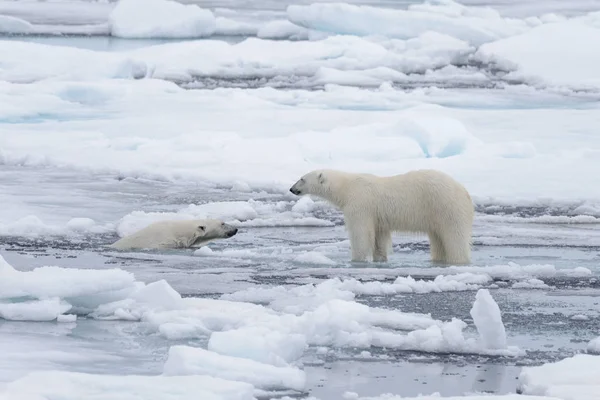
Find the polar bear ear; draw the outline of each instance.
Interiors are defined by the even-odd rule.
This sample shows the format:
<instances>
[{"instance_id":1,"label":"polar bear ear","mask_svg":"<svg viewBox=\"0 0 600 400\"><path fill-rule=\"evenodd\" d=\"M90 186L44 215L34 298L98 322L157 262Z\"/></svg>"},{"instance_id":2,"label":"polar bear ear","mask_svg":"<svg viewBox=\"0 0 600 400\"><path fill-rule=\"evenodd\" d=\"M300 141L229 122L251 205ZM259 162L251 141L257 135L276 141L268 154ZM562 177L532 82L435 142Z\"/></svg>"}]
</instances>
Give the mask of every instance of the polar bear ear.
<instances>
[{"instance_id":1,"label":"polar bear ear","mask_svg":"<svg viewBox=\"0 0 600 400\"><path fill-rule=\"evenodd\" d=\"M318 180L319 184L323 184L325 181L325 177L324 179L323 173L319 173L318 178Z\"/></svg>"}]
</instances>

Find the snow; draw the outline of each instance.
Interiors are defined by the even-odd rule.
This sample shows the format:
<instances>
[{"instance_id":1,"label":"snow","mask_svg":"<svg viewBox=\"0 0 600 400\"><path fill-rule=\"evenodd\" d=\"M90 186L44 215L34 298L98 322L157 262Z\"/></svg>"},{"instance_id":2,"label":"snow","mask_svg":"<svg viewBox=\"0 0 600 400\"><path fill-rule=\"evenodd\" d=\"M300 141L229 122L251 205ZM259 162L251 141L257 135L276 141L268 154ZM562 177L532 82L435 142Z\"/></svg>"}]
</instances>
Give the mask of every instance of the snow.
<instances>
[{"instance_id":1,"label":"snow","mask_svg":"<svg viewBox=\"0 0 600 400\"><path fill-rule=\"evenodd\" d=\"M111 28L111 34L116 37L129 38L169 38L173 39L190 38L197 38L205 36L211 36L216 30L216 21L212 12L203 9L195 5L186 5L170 0L119 0L109 17L109 21Z\"/></svg>"},{"instance_id":2,"label":"snow","mask_svg":"<svg viewBox=\"0 0 600 400\"><path fill-rule=\"evenodd\" d=\"M83 170L117 173L121 176L178 181L194 181L229 187L243 183L252 190L287 193L290 185L308 170L318 166L388 175L419 168L440 168L466 185L474 198L523 204L532 203L551 205L560 202L588 206L587 214L600 208L594 205L600 195L598 186L587 184L586 172L595 168L594 150L600 146L586 127L597 123L595 110L564 111L553 109L534 111L527 116L521 111L501 109L477 114L456 108L421 104L424 98L417 92L406 94L384 90L373 94L348 91L336 87L320 92L258 90L219 89L212 91L185 91L172 84L155 80L124 81L112 80L101 82L44 82L30 86L4 83L6 97L0 96L0 119L10 124L13 135L3 138L2 156L4 165L71 167ZM39 69L29 80L58 75L81 79L94 76L90 68L108 68L111 60L101 57L85 67L72 66L61 55L61 47L26 44L37 58L51 58L52 63L27 63L0 72L4 79L15 74L24 77L28 70ZM11 58L22 53L2 42L6 65L11 65ZM5 231L23 232L11 226L22 217L14 215L0 226ZM241 221L253 226L276 226L275 220ZM53 63L62 63L60 72L46 74ZM567 145L557 145L566 133L573 138ZM35 126L11 122L39 119ZM304 220L305 224L329 224L323 221ZM290 214L287 225L301 222ZM270 122L274 116L284 124L275 126ZM238 115L240 107L254 112ZM352 104L352 97L360 97L359 104ZM100 230L105 223L114 221L97 221ZM524 146L535 151L522 152ZM123 136L124 131L130 131L132 136ZM177 131L170 129L176 122ZM139 64L130 60L129 66Z\"/></svg>"},{"instance_id":3,"label":"snow","mask_svg":"<svg viewBox=\"0 0 600 400\"><path fill-rule=\"evenodd\" d=\"M500 65L507 65L513 71L504 79L523 80L546 85L565 86L583 89L600 89L600 78L597 73L600 66L600 55L588 49L600 46L600 13L595 13L590 20L579 18L563 22L548 24L537 27L526 33L483 45L475 56L478 60L487 61L492 60Z\"/></svg>"},{"instance_id":4,"label":"snow","mask_svg":"<svg viewBox=\"0 0 600 400\"><path fill-rule=\"evenodd\" d=\"M293 367L278 367L244 358L222 355L199 348L195 348L187 346L172 346L169 350L168 358L164 366L164 372L165 376L196 375L203 375L210 374L216 377L229 380L249 383L260 389L271 390L289 389L303 391L306 383L306 377L303 371Z\"/></svg>"},{"instance_id":5,"label":"snow","mask_svg":"<svg viewBox=\"0 0 600 400\"><path fill-rule=\"evenodd\" d=\"M485 348L494 349L505 349L507 346L507 340L505 328L502 319L501 312L497 304L487 289L479 289L476 295L476 299L470 313L479 333L482 344Z\"/></svg>"},{"instance_id":6,"label":"snow","mask_svg":"<svg viewBox=\"0 0 600 400\"><path fill-rule=\"evenodd\" d=\"M476 339L464 335L467 323L455 318L447 322L435 320L428 315L375 308L356 303L352 292L341 289L339 280L326 281L315 288L311 285L287 291L281 288L258 295L263 298L275 298L269 308L259 305L220 299L183 298L164 280L146 284L132 280L132 275L118 270L84 270L44 267L28 272L19 272L3 261L3 287L0 292L3 298L12 298L16 303L2 305L1 313L9 319L30 320L51 320L68 311L72 305L78 308L80 313L99 320L117 320L142 321L168 339L199 338L216 333L216 337L209 340L212 359L203 353L196 357L190 349L173 350L168 370L216 368L230 358L245 358L232 364L239 365L247 361L252 368L281 368L299 357L306 345L367 348L372 346L414 351L519 356L523 352L516 347L488 348L479 344ZM443 276L433 282L448 290L465 289L465 282L487 282L490 278L469 275L457 276L454 283L448 284ZM34 303L17 299L25 295L41 297L56 296L55 300L44 300ZM227 338L244 340L251 336L257 336L245 345L226 346ZM389 289L367 284L363 293L390 293ZM238 378L257 385L275 385L246 378ZM250 291L236 296L245 300L256 295ZM409 278L407 283L419 286L428 287L426 282L416 282ZM361 286L357 281L350 281L349 288ZM293 387L297 388L300 382L295 374ZM290 371L285 369L281 373L287 376ZM185 354L192 358L181 361Z\"/></svg>"},{"instance_id":7,"label":"snow","mask_svg":"<svg viewBox=\"0 0 600 400\"><path fill-rule=\"evenodd\" d=\"M476 45L521 33L529 29L531 25L541 23L537 18L532 21L504 18L496 11L490 8L477 8L467 7L453 1L444 1L437 4L428 3L410 5L407 10L393 10L367 6L360 6L343 3L312 4L307 6L291 5L287 8L288 19L295 24L306 28L339 34L368 36L369 35L381 35L401 39L412 38L424 33L431 31L449 35Z\"/></svg>"},{"instance_id":8,"label":"snow","mask_svg":"<svg viewBox=\"0 0 600 400\"><path fill-rule=\"evenodd\" d=\"M34 399L47 400L59 398L66 400L78 400L83 398L132 400L139 399L156 400L169 398L174 399L185 399L200 398L208 400L255 400L253 386L242 382L237 382L206 376L156 376L88 374L58 371L46 371L42 372L33 372L22 378L8 384L4 393L0 393L3 400L24 400Z\"/></svg>"},{"instance_id":9,"label":"snow","mask_svg":"<svg viewBox=\"0 0 600 400\"><path fill-rule=\"evenodd\" d=\"M600 392L600 356L584 354L578 354L574 356L554 363L550 363L535 367L523 367L519 377L519 383L521 390L524 394L553 397L563 400L597 400Z\"/></svg>"},{"instance_id":10,"label":"snow","mask_svg":"<svg viewBox=\"0 0 600 400\"><path fill-rule=\"evenodd\" d=\"M520 381L527 395L485 396L485 400L597 400L599 344L593 283L596 278L600 187L589 178L598 175L598 5L504 2L481 8L448 0L405 5L382 3L202 2L186 5L168 0L0 2L0 399L123 399L186 398L250 400L325 391L319 381L337 382L322 399L342 397L342 390L360 386L360 381L369 381L369 395L386 390L384 375L393 380L393 369L424 360L425 370L459 373L494 357L485 384L466 387L514 392L514 366L554 360L540 367L524 367ZM340 211L320 200L289 194L290 185L312 168L334 168L390 176L423 167L444 170L468 187L478 211L475 221L475 252L472 266L432 267L427 260L426 236L394 235L394 254L388 265L353 265ZM240 228L238 236L195 251L116 253L105 246L154 222L168 219L217 218ZM403 386L399 393L372 397L346 392L344 399L404 399L418 385L421 400L434 399L435 379ZM558 324L565 337L545 335L557 331L545 316L563 315ZM549 11L576 8L582 13L542 14ZM538 332L526 332L528 319Z\"/></svg>"},{"instance_id":11,"label":"snow","mask_svg":"<svg viewBox=\"0 0 600 400\"><path fill-rule=\"evenodd\" d=\"M588 353L597 354L599 354L600 356L600 336L594 339L593 339L588 343L587 348Z\"/></svg>"},{"instance_id":12,"label":"snow","mask_svg":"<svg viewBox=\"0 0 600 400\"><path fill-rule=\"evenodd\" d=\"M132 274L119 269L92 270L88 269L68 269L50 266L36 268L30 271L17 271L0 256L0 314L9 319L28 320L29 316L34 320L51 320L71 309L92 310L104 303L125 298L134 291L137 285ZM24 298L36 299L39 301L29 301L22 303L14 302Z\"/></svg>"},{"instance_id":13,"label":"snow","mask_svg":"<svg viewBox=\"0 0 600 400\"><path fill-rule=\"evenodd\" d=\"M56 298L48 299L34 301L28 301L17 303L0 303L0 318L7 320L20 321L50 321L55 320L62 314L70 310L72 306Z\"/></svg>"}]
</instances>

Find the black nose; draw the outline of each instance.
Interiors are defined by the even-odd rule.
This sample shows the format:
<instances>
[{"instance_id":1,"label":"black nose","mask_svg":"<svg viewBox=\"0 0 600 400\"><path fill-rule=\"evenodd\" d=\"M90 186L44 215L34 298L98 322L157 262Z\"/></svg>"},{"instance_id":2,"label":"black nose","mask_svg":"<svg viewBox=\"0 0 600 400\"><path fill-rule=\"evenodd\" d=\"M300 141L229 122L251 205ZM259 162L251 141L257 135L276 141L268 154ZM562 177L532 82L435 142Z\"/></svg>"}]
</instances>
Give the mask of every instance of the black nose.
<instances>
[{"instance_id":1,"label":"black nose","mask_svg":"<svg viewBox=\"0 0 600 400\"><path fill-rule=\"evenodd\" d=\"M236 233L237 235L238 230L237 228L235 229L234 230L229 232L228 236L231 237L235 235Z\"/></svg>"},{"instance_id":2,"label":"black nose","mask_svg":"<svg viewBox=\"0 0 600 400\"><path fill-rule=\"evenodd\" d=\"M290 187L290 192L294 194L294 195L298 195L300 192L300 191L292 187L291 189Z\"/></svg>"}]
</instances>

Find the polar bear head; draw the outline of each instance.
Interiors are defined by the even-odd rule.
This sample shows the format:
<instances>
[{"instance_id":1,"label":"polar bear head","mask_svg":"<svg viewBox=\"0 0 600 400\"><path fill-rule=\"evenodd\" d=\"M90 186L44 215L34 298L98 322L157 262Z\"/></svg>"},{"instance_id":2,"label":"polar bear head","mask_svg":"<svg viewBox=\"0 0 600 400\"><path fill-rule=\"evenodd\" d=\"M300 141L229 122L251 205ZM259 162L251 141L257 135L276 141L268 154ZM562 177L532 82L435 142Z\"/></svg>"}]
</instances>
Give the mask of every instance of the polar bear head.
<instances>
[{"instance_id":1,"label":"polar bear head","mask_svg":"<svg viewBox=\"0 0 600 400\"><path fill-rule=\"evenodd\" d=\"M193 243L190 244L190 247L200 247L208 242L212 240L229 238L237 234L238 229L217 219L206 219L204 220L197 220L192 222L197 225L196 227L197 233L195 236Z\"/></svg>"},{"instance_id":2,"label":"polar bear head","mask_svg":"<svg viewBox=\"0 0 600 400\"><path fill-rule=\"evenodd\" d=\"M328 171L322 170L316 170L308 173L303 176L290 188L290 192L294 194L299 196L306 195L312 195L323 196L328 189L327 184L326 186L327 181L326 172Z\"/></svg>"}]
</instances>

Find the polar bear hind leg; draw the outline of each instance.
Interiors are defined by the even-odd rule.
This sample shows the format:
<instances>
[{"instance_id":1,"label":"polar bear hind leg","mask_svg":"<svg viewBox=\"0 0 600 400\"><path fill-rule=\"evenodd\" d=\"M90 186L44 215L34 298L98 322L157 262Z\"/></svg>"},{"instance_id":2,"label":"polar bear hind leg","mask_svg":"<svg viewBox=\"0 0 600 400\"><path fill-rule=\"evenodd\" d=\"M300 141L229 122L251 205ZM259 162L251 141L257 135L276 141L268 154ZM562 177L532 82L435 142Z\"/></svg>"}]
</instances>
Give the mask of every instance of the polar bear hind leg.
<instances>
[{"instance_id":1,"label":"polar bear hind leg","mask_svg":"<svg viewBox=\"0 0 600 400\"><path fill-rule=\"evenodd\" d=\"M429 232L428 235L429 239L430 247L431 260L435 262L444 262L446 257L445 254L445 248L443 243L439 235L435 232Z\"/></svg>"},{"instance_id":2,"label":"polar bear hind leg","mask_svg":"<svg viewBox=\"0 0 600 400\"><path fill-rule=\"evenodd\" d=\"M458 232L444 231L436 234L440 237L444 254L443 262L450 264L466 264L470 263L471 247L471 239L470 232Z\"/></svg>"},{"instance_id":3,"label":"polar bear hind leg","mask_svg":"<svg viewBox=\"0 0 600 400\"><path fill-rule=\"evenodd\" d=\"M392 246L392 241L391 232L389 231L377 230L375 237L375 244L373 252L373 262L388 262L388 254Z\"/></svg>"}]
</instances>

